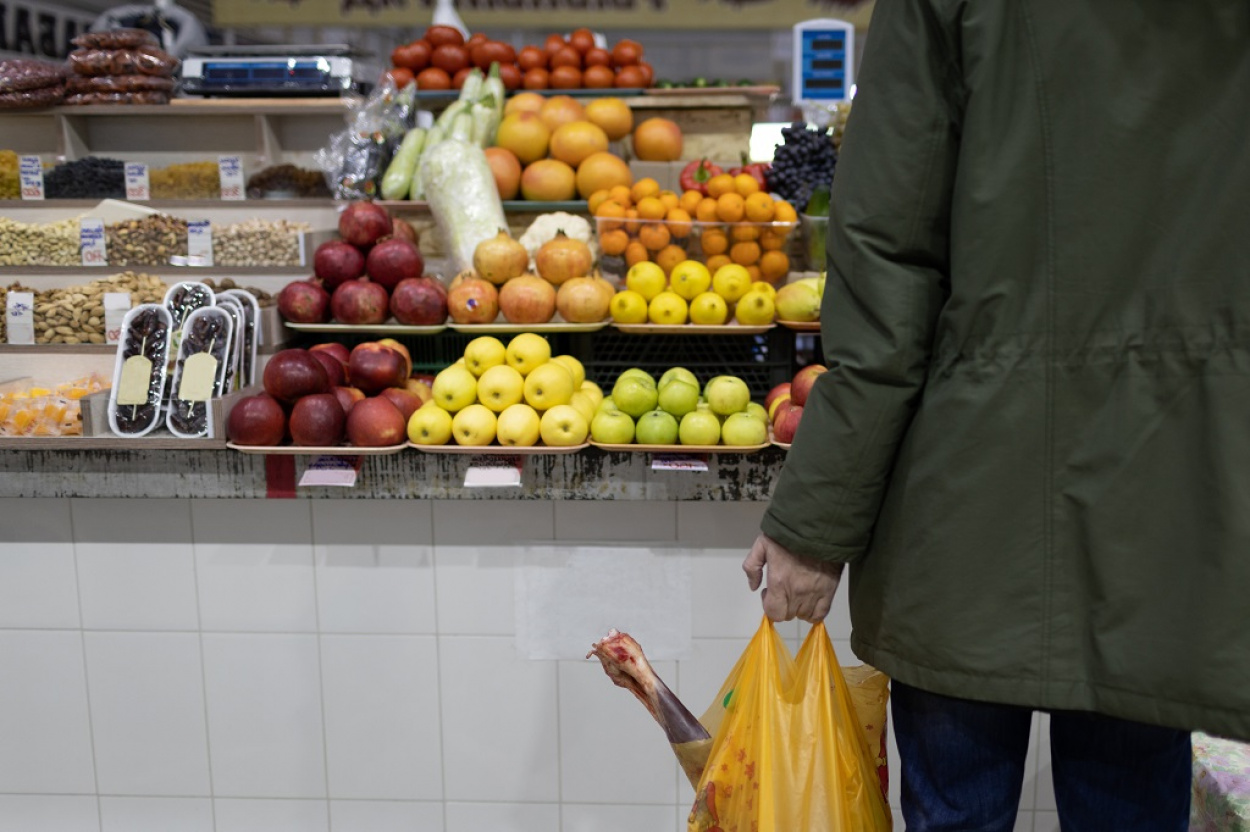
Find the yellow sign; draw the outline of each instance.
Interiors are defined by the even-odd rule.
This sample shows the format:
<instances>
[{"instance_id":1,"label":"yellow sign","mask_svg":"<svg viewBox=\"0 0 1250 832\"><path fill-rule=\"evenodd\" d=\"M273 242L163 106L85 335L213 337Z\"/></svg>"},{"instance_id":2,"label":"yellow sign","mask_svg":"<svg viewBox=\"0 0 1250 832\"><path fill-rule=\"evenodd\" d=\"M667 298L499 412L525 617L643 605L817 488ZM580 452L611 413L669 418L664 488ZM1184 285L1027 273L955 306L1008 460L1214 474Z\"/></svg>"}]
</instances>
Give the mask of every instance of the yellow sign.
<instances>
[{"instance_id":1,"label":"yellow sign","mask_svg":"<svg viewBox=\"0 0 1250 832\"><path fill-rule=\"evenodd\" d=\"M815 18L845 19L862 28L866 26L874 3L862 2L853 5L835 0L457 0L457 10L469 29L521 28L560 31L584 26L594 29L640 28L669 29L786 29L796 23ZM292 25L367 27L422 27L430 23L435 0L213 0L214 24L225 27L261 25Z\"/></svg>"}]
</instances>

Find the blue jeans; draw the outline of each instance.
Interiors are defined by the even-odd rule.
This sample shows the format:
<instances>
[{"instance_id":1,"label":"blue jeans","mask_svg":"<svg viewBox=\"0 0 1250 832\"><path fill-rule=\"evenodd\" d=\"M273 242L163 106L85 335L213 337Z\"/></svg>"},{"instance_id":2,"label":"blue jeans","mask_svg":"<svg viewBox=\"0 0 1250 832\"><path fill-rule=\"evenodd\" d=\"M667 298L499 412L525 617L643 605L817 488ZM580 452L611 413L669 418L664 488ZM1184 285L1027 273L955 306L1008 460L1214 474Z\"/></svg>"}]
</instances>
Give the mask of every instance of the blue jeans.
<instances>
[{"instance_id":1,"label":"blue jeans","mask_svg":"<svg viewBox=\"0 0 1250 832\"><path fill-rule=\"evenodd\" d=\"M1033 713L1027 708L955 699L926 692L895 681L892 686L892 712L901 761L902 810L908 832L1011 832L1017 816ZM1190 733L1088 713L1055 711L1050 719L1052 768L1057 807L1063 832L1185 832L1188 828L1192 769Z\"/></svg>"}]
</instances>

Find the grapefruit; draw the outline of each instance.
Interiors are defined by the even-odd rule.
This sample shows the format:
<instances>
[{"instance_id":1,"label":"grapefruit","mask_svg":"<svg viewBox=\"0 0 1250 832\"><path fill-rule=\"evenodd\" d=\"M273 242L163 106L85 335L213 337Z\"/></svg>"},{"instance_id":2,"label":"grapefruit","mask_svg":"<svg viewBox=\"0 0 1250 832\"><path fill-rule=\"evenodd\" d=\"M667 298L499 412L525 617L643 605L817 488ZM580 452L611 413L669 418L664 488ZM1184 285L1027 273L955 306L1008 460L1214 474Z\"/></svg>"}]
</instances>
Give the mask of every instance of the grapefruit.
<instances>
[{"instance_id":1,"label":"grapefruit","mask_svg":"<svg viewBox=\"0 0 1250 832\"><path fill-rule=\"evenodd\" d=\"M633 181L632 174L627 163L612 153L604 151L595 153L584 159L578 167L576 174L576 185L578 194L584 198L588 198L597 191L610 189L615 186L629 187Z\"/></svg>"},{"instance_id":2,"label":"grapefruit","mask_svg":"<svg viewBox=\"0 0 1250 832\"><path fill-rule=\"evenodd\" d=\"M634 153L639 160L660 162L677 161L681 156L683 139L680 127L669 119L654 117L640 123L634 131L633 138Z\"/></svg>"},{"instance_id":3,"label":"grapefruit","mask_svg":"<svg viewBox=\"0 0 1250 832\"><path fill-rule=\"evenodd\" d=\"M573 97L567 95L557 95L546 98L539 114L550 130L554 130L562 124L585 119L584 107Z\"/></svg>"},{"instance_id":4,"label":"grapefruit","mask_svg":"<svg viewBox=\"0 0 1250 832\"><path fill-rule=\"evenodd\" d=\"M576 175L572 167L565 163L556 159L542 159L529 164L522 173L520 187L524 199L532 201L564 201L573 199L576 193Z\"/></svg>"},{"instance_id":5,"label":"grapefruit","mask_svg":"<svg viewBox=\"0 0 1250 832\"><path fill-rule=\"evenodd\" d=\"M599 126L611 141L621 140L630 133L633 128L633 116L631 108L624 100L614 97L604 97L590 102L585 109L586 120Z\"/></svg>"},{"instance_id":6,"label":"grapefruit","mask_svg":"<svg viewBox=\"0 0 1250 832\"><path fill-rule=\"evenodd\" d=\"M550 129L540 116L534 112L520 111L507 116L502 121L497 132L495 145L513 152L522 165L531 163L546 157L550 135Z\"/></svg>"},{"instance_id":7,"label":"grapefruit","mask_svg":"<svg viewBox=\"0 0 1250 832\"><path fill-rule=\"evenodd\" d=\"M500 198L504 200L511 200L516 198L519 191L522 168L518 159L512 151L502 147L491 147L484 151L487 161L491 168Z\"/></svg>"},{"instance_id":8,"label":"grapefruit","mask_svg":"<svg viewBox=\"0 0 1250 832\"><path fill-rule=\"evenodd\" d=\"M606 133L599 127L588 121L574 121L560 126L553 131L549 145L549 153L551 157L563 161L576 168L584 160L595 153L607 151L609 142Z\"/></svg>"},{"instance_id":9,"label":"grapefruit","mask_svg":"<svg viewBox=\"0 0 1250 832\"><path fill-rule=\"evenodd\" d=\"M545 97L535 92L520 92L509 98L505 106L504 115L510 115L515 112L526 111L538 113L541 109L545 101Z\"/></svg>"}]
</instances>

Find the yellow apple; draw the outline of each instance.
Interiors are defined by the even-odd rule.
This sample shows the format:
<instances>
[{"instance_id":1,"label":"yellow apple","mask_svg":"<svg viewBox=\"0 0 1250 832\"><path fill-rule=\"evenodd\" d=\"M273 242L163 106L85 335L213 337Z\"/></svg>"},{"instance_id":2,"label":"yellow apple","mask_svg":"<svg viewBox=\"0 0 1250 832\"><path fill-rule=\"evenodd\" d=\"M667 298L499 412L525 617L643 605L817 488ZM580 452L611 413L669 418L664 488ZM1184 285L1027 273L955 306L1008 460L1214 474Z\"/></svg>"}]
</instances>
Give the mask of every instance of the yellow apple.
<instances>
[{"instance_id":1,"label":"yellow apple","mask_svg":"<svg viewBox=\"0 0 1250 832\"><path fill-rule=\"evenodd\" d=\"M524 380L524 400L537 410L543 411L559 405L568 405L574 392L573 378L566 366L550 361L536 368Z\"/></svg>"},{"instance_id":2,"label":"yellow apple","mask_svg":"<svg viewBox=\"0 0 1250 832\"><path fill-rule=\"evenodd\" d=\"M456 364L443 370L436 376L432 386L433 399L439 406L448 411L454 413L474 403L477 395L477 379L464 365Z\"/></svg>"},{"instance_id":3,"label":"yellow apple","mask_svg":"<svg viewBox=\"0 0 1250 832\"><path fill-rule=\"evenodd\" d=\"M431 400L414 412L408 421L407 430L408 437L411 442L418 445L444 445L451 438L453 418L448 412Z\"/></svg>"},{"instance_id":4,"label":"yellow apple","mask_svg":"<svg viewBox=\"0 0 1250 832\"><path fill-rule=\"evenodd\" d=\"M477 400L496 413L500 413L509 407L523 401L525 378L516 370L505 363L488 368L477 381Z\"/></svg>"},{"instance_id":5,"label":"yellow apple","mask_svg":"<svg viewBox=\"0 0 1250 832\"><path fill-rule=\"evenodd\" d=\"M584 381L579 388L579 392L587 394L592 400L597 407L604 400L604 395L601 388L595 383L591 381Z\"/></svg>"},{"instance_id":6,"label":"yellow apple","mask_svg":"<svg viewBox=\"0 0 1250 832\"><path fill-rule=\"evenodd\" d=\"M466 347L464 353L465 365L477 377L481 377L485 371L493 367L505 364L506 358L506 352L504 344L498 339L491 336L481 336L471 341Z\"/></svg>"},{"instance_id":7,"label":"yellow apple","mask_svg":"<svg viewBox=\"0 0 1250 832\"><path fill-rule=\"evenodd\" d=\"M525 376L539 366L548 362L551 358L551 350L550 345L545 338L534 333L523 333L514 337L509 343L506 349L506 363Z\"/></svg>"},{"instance_id":8,"label":"yellow apple","mask_svg":"<svg viewBox=\"0 0 1250 832\"><path fill-rule=\"evenodd\" d=\"M491 444L495 437L497 420L493 411L481 404L471 404L456 414L452 423L452 433L458 445L469 446L483 446Z\"/></svg>"},{"instance_id":9,"label":"yellow apple","mask_svg":"<svg viewBox=\"0 0 1250 832\"><path fill-rule=\"evenodd\" d=\"M593 419L597 406L590 396L585 393L579 391L573 393L571 398L569 404L579 411L589 422Z\"/></svg>"},{"instance_id":10,"label":"yellow apple","mask_svg":"<svg viewBox=\"0 0 1250 832\"><path fill-rule=\"evenodd\" d=\"M540 422L540 432L543 442L549 446L565 447L583 444L586 440L589 430L588 422L572 405L558 405L544 412Z\"/></svg>"},{"instance_id":11,"label":"yellow apple","mask_svg":"<svg viewBox=\"0 0 1250 832\"><path fill-rule=\"evenodd\" d=\"M499 414L497 422L497 438L500 445L509 446L526 447L536 445L540 437L540 417L533 408L525 404L514 404Z\"/></svg>"},{"instance_id":12,"label":"yellow apple","mask_svg":"<svg viewBox=\"0 0 1250 832\"><path fill-rule=\"evenodd\" d=\"M563 365L569 370L573 377L575 390L579 389L585 381L585 374L584 367L578 359L570 355L561 355L551 358L552 361Z\"/></svg>"}]
</instances>

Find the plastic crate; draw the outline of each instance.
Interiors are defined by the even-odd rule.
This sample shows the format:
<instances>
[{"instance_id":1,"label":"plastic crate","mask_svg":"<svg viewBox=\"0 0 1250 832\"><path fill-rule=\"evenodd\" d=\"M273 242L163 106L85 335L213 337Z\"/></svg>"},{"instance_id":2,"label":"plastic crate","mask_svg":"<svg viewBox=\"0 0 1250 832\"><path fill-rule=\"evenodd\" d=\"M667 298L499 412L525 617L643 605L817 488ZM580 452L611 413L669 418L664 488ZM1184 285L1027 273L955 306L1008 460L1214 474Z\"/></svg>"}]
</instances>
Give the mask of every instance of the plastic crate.
<instances>
[{"instance_id":1,"label":"plastic crate","mask_svg":"<svg viewBox=\"0 0 1250 832\"><path fill-rule=\"evenodd\" d=\"M752 336L686 335L661 336L628 334L609 329L592 334L575 336L568 350L583 361L587 377L605 386L605 394L621 372L632 367L641 367L657 377L670 367L681 366L693 371L702 384L715 375L732 375L740 377L749 386L754 400L762 400L771 388L792 378L794 373L794 333L778 327L765 334Z\"/></svg>"}]
</instances>

